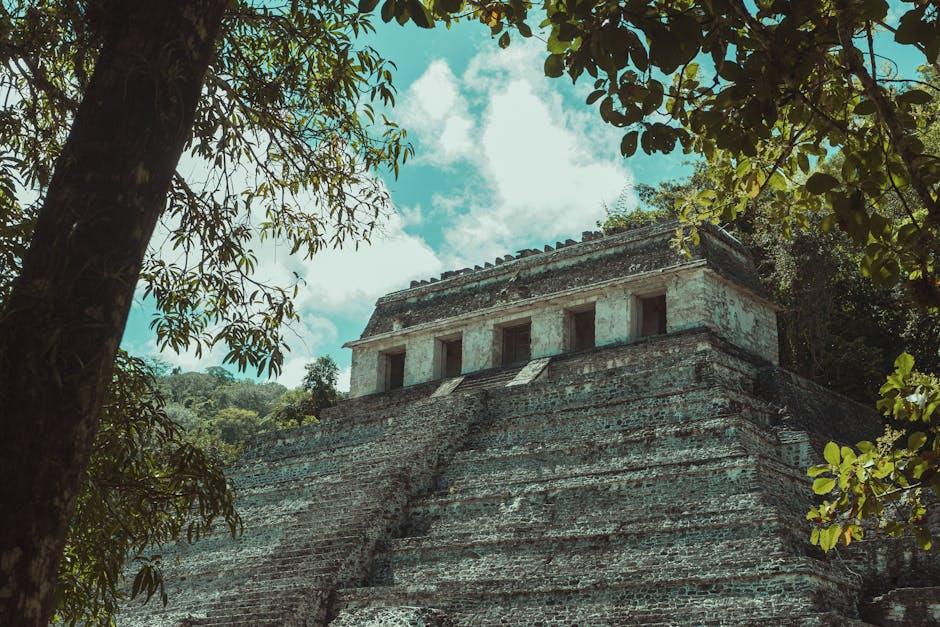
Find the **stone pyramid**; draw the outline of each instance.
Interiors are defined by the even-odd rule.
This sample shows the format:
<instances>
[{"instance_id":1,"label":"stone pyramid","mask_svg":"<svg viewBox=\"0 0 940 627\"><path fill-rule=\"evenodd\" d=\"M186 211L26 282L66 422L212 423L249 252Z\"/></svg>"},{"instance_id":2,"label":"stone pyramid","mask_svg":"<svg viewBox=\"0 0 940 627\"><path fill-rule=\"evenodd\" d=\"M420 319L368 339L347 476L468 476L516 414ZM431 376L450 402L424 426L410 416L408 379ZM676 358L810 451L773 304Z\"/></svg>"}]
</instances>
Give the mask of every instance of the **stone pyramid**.
<instances>
[{"instance_id":1,"label":"stone pyramid","mask_svg":"<svg viewBox=\"0 0 940 627\"><path fill-rule=\"evenodd\" d=\"M707 231L690 261L670 256L669 224L607 237L587 233L583 242L518 253L512 260L422 283L380 300L364 337L354 343L353 398L328 411L319 425L271 435L257 441L231 470L246 531L234 540L223 530L192 545L170 546L164 555L170 605L129 605L119 619L121 625L312 625L350 626L616 625L930 625L940 620L937 559L901 541L868 540L850 552L826 555L809 545L805 513L811 501L805 470L827 439L855 442L878 430L872 411L780 369L765 336L776 338L771 306L746 278L753 268L738 244L718 231ZM500 363L500 317L521 315L531 323L530 353L524 363ZM643 334L642 299L658 289L666 294L666 328ZM585 299L594 308L594 346L572 348L570 316L585 311ZM455 325L463 331L461 376L441 379L447 356L440 342L453 342ZM482 313L494 330L481 345L470 334ZM405 351L403 374L388 364L400 344ZM452 304L470 293L474 306ZM449 301L456 312L441 315ZM494 351L480 358L480 345Z\"/></svg>"}]
</instances>

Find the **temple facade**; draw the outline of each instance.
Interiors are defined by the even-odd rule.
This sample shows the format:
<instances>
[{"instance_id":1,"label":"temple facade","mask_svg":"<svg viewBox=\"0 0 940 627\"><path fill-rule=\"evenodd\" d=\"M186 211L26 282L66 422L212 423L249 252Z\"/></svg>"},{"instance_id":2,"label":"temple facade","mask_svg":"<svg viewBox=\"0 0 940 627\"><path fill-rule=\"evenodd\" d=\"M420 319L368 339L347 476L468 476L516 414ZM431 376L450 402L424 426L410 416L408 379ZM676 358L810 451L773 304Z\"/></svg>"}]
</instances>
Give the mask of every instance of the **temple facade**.
<instances>
[{"instance_id":1,"label":"temple facade","mask_svg":"<svg viewBox=\"0 0 940 627\"><path fill-rule=\"evenodd\" d=\"M584 232L582 242L566 241L497 258L495 262L442 275L429 281L413 281L410 288L381 297L361 338L347 343L353 354L350 396L356 397L439 380L456 378L488 369L521 364L570 352L633 342L643 338L695 328L709 328L740 347L775 363L779 362L775 305L766 299L745 248L719 229L703 229L700 240L687 259L669 246L677 225L672 223L606 237L594 232Z\"/></svg>"}]
</instances>

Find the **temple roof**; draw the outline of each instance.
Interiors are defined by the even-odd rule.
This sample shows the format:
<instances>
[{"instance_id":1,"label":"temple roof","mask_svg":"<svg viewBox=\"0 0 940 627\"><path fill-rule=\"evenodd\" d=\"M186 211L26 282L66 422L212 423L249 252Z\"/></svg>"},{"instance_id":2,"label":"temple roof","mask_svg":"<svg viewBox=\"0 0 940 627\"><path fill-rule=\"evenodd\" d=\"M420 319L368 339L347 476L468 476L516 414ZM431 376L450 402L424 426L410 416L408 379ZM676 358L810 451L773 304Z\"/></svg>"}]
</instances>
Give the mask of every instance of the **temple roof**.
<instances>
[{"instance_id":1,"label":"temple roof","mask_svg":"<svg viewBox=\"0 0 940 627\"><path fill-rule=\"evenodd\" d=\"M700 227L700 242L691 248L689 257L677 251L672 242L679 223L670 221L608 235L594 231L586 231L579 242L570 239L537 249L523 249L513 255L507 254L485 264L447 272L425 281L412 281L410 288L390 293L378 299L374 312L361 336L362 339L515 301L547 295L627 277L689 265L705 265L727 279L763 297L764 291L747 248L719 227Z\"/></svg>"}]
</instances>

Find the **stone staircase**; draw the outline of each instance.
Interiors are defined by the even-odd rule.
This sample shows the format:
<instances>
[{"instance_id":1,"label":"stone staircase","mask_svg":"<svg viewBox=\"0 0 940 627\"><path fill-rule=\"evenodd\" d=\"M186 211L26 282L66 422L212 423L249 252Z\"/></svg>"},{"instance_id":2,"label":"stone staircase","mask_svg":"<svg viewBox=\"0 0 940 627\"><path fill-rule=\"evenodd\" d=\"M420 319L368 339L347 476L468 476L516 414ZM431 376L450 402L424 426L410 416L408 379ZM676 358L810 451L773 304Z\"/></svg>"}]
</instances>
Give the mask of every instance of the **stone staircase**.
<instances>
[{"instance_id":1,"label":"stone staircase","mask_svg":"<svg viewBox=\"0 0 940 627\"><path fill-rule=\"evenodd\" d=\"M176 545L163 554L171 603L164 609L154 603L143 606L130 603L119 618L121 625L323 625L337 586L359 583L368 571L375 545L386 538L398 519L398 514L415 494L428 490L441 464L460 446L473 421L481 416L480 398L468 396L444 401L428 399L374 406L352 403L329 413L319 427L308 427L268 437L257 444L231 472L246 532L235 541L222 529L192 545Z\"/></svg>"},{"instance_id":2,"label":"stone staircase","mask_svg":"<svg viewBox=\"0 0 940 627\"><path fill-rule=\"evenodd\" d=\"M481 391L504 386L515 378L518 373L522 370L523 366L511 366L489 370L465 377L458 387L453 392L466 392Z\"/></svg>"},{"instance_id":3,"label":"stone staircase","mask_svg":"<svg viewBox=\"0 0 940 627\"><path fill-rule=\"evenodd\" d=\"M476 424L428 493L408 506L396 534L379 547L365 585L339 590L333 611L340 625L389 625L396 608L428 607L457 625L796 624L817 625L858 624L855 604L860 582L847 571L806 553L803 517L807 503L804 475L779 461L778 442L770 426L778 411L750 392L760 366L689 336L679 351L672 340L607 352L602 363L553 362L547 379L518 390L488 389L486 419ZM383 621L369 619L378 607L387 609Z\"/></svg>"}]
</instances>

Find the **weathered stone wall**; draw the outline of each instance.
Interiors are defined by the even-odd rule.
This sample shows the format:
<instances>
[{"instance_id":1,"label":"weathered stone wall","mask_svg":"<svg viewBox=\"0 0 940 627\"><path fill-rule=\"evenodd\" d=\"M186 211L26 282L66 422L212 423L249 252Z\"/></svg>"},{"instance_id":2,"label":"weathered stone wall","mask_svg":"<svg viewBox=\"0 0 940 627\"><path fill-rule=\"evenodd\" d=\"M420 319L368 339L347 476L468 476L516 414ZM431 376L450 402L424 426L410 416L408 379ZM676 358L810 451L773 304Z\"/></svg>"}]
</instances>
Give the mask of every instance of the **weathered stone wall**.
<instances>
[{"instance_id":1,"label":"weathered stone wall","mask_svg":"<svg viewBox=\"0 0 940 627\"><path fill-rule=\"evenodd\" d=\"M511 387L470 387L436 399L429 398L437 383L347 401L330 411L322 425L262 439L233 470L247 532L236 542L220 534L168 553L171 607L127 610L121 625L176 625L189 614L201 625L321 625L386 627L393 625L862 625L880 615L875 624L929 624L936 606L910 593L865 600L875 590L904 580L906 568L925 574L908 585L929 585L936 558L912 551L910 543L878 544L858 560L843 552L826 557L808 543L809 482L804 470L825 440L869 438L878 423L869 410L781 370L705 327L608 347L556 356L530 384ZM479 379L505 383L498 370Z\"/></svg>"},{"instance_id":2,"label":"weathered stone wall","mask_svg":"<svg viewBox=\"0 0 940 627\"><path fill-rule=\"evenodd\" d=\"M119 619L120 625L323 625L335 588L358 583L367 572L376 542L381 541L397 521L399 513L413 495L424 490L480 413L480 399L469 397L440 401L427 398L429 389L415 388L390 398L345 403L327 412L322 424L264 437L231 470L246 533L234 541L223 528L190 546L183 544L168 548L163 559L169 585L170 603L165 609L153 602L145 606L129 604Z\"/></svg>"},{"instance_id":3,"label":"weathered stone wall","mask_svg":"<svg viewBox=\"0 0 940 627\"><path fill-rule=\"evenodd\" d=\"M856 624L863 581L835 557L827 560L807 543L808 530L804 515L811 501L804 469L793 465L787 434L817 424L818 415L786 422L785 417L808 407L849 417L858 407L801 381L704 330L690 330L633 344L555 357L542 378L520 389L497 388L486 391L486 414L427 495L410 504L397 535L380 548L365 586L340 590L335 607L340 624L386 625L370 618L379 607L389 616L413 607L433 608L459 625L604 624ZM802 404L779 405L801 385Z\"/></svg>"},{"instance_id":4,"label":"weathered stone wall","mask_svg":"<svg viewBox=\"0 0 940 627\"><path fill-rule=\"evenodd\" d=\"M373 314L363 333L363 338L454 317L523 299L552 294L614 279L635 276L701 260L718 274L757 294L763 294L761 283L745 248L721 231L708 227L702 229L700 246L692 248L690 258L683 257L670 243L678 224L666 223L605 237L591 234L582 242L543 252L522 251L515 258L503 258L497 265L448 273L441 281L417 286L387 295L378 300Z\"/></svg>"},{"instance_id":5,"label":"weathered stone wall","mask_svg":"<svg viewBox=\"0 0 940 627\"><path fill-rule=\"evenodd\" d=\"M667 285L668 331L673 332L686 329L707 326L732 343L749 351L773 363L779 363L776 309L766 301L755 299L752 294L743 292L740 287L710 270L701 269L695 272L680 274L670 278Z\"/></svg>"}]
</instances>

